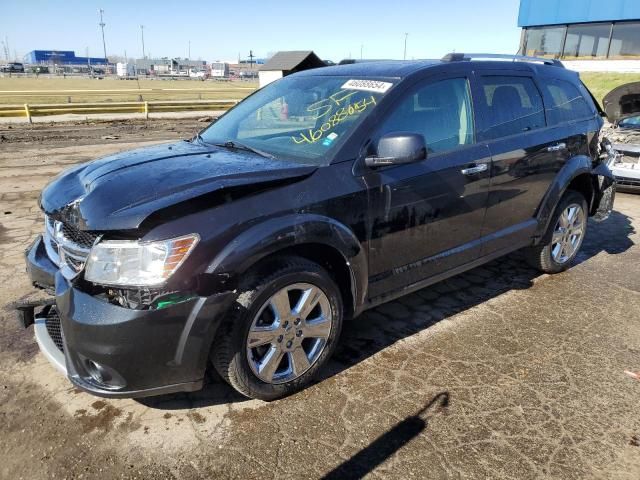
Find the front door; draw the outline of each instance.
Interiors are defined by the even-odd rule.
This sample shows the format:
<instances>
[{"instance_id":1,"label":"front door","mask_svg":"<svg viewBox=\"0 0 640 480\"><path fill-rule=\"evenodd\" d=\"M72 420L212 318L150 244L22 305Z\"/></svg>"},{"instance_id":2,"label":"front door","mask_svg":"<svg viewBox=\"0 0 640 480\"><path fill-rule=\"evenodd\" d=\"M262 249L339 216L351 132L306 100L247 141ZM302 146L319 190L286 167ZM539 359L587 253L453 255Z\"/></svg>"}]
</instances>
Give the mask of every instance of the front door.
<instances>
[{"instance_id":1,"label":"front door","mask_svg":"<svg viewBox=\"0 0 640 480\"><path fill-rule=\"evenodd\" d=\"M373 142L382 135L393 132L408 132L421 134L425 137L428 153L427 159L420 162L367 171L364 179L370 189L370 227L369 258L370 264L369 297L373 298L411 285L460 265L471 262L479 256L481 231L488 193L490 156L487 146L475 143L475 130L468 77L458 77L425 81L414 86L397 103L382 122L372 138Z\"/></svg>"}]
</instances>

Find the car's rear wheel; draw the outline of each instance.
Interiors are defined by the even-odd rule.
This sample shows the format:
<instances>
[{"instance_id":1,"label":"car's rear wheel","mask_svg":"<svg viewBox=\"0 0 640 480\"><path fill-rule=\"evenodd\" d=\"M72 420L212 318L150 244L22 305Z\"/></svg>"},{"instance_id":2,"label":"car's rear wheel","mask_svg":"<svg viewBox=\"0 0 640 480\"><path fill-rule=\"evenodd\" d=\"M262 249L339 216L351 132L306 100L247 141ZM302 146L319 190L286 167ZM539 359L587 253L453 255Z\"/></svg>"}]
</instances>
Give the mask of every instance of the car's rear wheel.
<instances>
[{"instance_id":1,"label":"car's rear wheel","mask_svg":"<svg viewBox=\"0 0 640 480\"><path fill-rule=\"evenodd\" d=\"M255 269L246 276L240 289L238 300L216 337L211 353L211 360L217 372L233 387L242 394L252 398L271 400L291 394L305 387L312 381L315 374L327 361L332 354L341 329L343 312L340 292L330 275L316 263L298 257L282 257Z\"/></svg>"},{"instance_id":2,"label":"car's rear wheel","mask_svg":"<svg viewBox=\"0 0 640 480\"><path fill-rule=\"evenodd\" d=\"M570 267L578 253L584 239L587 227L587 203L583 195L578 192L569 190L563 197L556 208L548 229L539 245L527 249L526 256L529 263L536 268L546 273L557 273L565 270Z\"/></svg>"}]
</instances>

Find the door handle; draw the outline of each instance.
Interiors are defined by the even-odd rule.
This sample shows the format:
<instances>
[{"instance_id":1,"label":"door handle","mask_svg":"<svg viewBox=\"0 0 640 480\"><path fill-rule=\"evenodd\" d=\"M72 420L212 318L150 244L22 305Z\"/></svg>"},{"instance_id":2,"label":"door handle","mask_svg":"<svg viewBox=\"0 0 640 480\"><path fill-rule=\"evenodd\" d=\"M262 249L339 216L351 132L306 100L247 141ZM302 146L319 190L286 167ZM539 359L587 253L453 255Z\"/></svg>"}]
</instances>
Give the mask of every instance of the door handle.
<instances>
[{"instance_id":1,"label":"door handle","mask_svg":"<svg viewBox=\"0 0 640 480\"><path fill-rule=\"evenodd\" d=\"M482 172L486 171L488 168L488 164L486 163L482 163L475 166L467 168L462 169L461 172L464 175L471 175Z\"/></svg>"},{"instance_id":2,"label":"door handle","mask_svg":"<svg viewBox=\"0 0 640 480\"><path fill-rule=\"evenodd\" d=\"M547 147L547 151L549 152L553 152L562 150L566 148L566 143L562 143L564 142L551 146Z\"/></svg>"}]
</instances>

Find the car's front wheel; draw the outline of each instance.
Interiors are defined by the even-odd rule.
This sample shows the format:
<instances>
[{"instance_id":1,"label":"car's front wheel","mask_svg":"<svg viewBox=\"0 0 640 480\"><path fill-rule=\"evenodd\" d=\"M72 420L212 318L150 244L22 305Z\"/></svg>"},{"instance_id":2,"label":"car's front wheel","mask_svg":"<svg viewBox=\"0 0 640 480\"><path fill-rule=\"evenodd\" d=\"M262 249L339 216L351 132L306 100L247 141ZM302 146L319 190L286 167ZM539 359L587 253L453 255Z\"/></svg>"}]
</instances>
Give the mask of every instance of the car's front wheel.
<instances>
[{"instance_id":1,"label":"car's front wheel","mask_svg":"<svg viewBox=\"0 0 640 480\"><path fill-rule=\"evenodd\" d=\"M532 266L546 273L557 273L568 269L577 255L584 239L587 227L587 203L583 195L576 191L569 190L562 198L556 208L548 229L539 245L527 248L526 257Z\"/></svg>"},{"instance_id":2,"label":"car's front wheel","mask_svg":"<svg viewBox=\"0 0 640 480\"><path fill-rule=\"evenodd\" d=\"M305 387L312 381L315 374L328 360L334 349L341 330L343 313L341 296L338 287L326 270L314 262L299 257L282 257L255 269L246 276L239 290L239 296L228 317L218 333L211 351L211 360L217 372L233 387L242 394L252 398L271 400L289 395Z\"/></svg>"}]
</instances>

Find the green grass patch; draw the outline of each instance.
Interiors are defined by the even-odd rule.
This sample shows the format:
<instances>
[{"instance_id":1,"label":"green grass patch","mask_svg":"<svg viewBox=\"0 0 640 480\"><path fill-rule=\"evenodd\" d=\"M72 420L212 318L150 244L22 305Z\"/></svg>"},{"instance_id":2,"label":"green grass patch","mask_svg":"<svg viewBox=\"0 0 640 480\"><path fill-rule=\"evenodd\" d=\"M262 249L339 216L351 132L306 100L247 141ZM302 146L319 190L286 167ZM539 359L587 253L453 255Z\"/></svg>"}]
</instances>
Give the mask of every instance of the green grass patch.
<instances>
[{"instance_id":1,"label":"green grass patch","mask_svg":"<svg viewBox=\"0 0 640 480\"><path fill-rule=\"evenodd\" d=\"M632 82L640 81L640 74L632 73L604 73L586 72L580 74L580 77L602 106L602 101L605 95L618 86Z\"/></svg>"}]
</instances>

